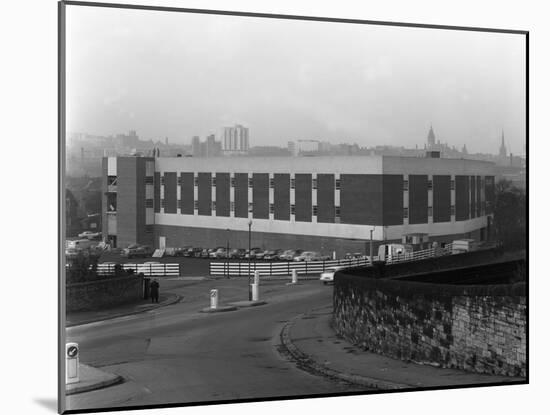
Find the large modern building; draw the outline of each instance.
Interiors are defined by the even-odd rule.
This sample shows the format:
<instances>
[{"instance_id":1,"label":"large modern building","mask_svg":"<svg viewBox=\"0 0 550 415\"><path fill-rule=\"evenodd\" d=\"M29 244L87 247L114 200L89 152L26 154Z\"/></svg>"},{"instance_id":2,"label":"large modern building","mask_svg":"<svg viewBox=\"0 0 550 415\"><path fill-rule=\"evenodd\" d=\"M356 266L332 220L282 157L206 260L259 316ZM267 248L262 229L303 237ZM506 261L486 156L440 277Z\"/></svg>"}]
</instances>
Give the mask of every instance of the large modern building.
<instances>
[{"instance_id":1,"label":"large modern building","mask_svg":"<svg viewBox=\"0 0 550 415\"><path fill-rule=\"evenodd\" d=\"M493 162L438 158L437 153L431 152L429 157L355 156L284 158L250 157L245 158L216 157L206 159L188 158L110 157L103 159L103 233L115 246L122 247L132 243L152 244L156 247L179 247L188 245L204 247L227 246L247 249L250 230L253 247L318 250L326 253L365 252L371 236L376 244L386 241L400 241L417 244L435 241L443 242L466 237L483 240L490 234L494 188Z\"/></svg>"},{"instance_id":2,"label":"large modern building","mask_svg":"<svg viewBox=\"0 0 550 415\"><path fill-rule=\"evenodd\" d=\"M223 134L222 149L225 155L234 155L247 154L249 147L249 129L240 125L236 125L233 127L224 127Z\"/></svg>"}]
</instances>

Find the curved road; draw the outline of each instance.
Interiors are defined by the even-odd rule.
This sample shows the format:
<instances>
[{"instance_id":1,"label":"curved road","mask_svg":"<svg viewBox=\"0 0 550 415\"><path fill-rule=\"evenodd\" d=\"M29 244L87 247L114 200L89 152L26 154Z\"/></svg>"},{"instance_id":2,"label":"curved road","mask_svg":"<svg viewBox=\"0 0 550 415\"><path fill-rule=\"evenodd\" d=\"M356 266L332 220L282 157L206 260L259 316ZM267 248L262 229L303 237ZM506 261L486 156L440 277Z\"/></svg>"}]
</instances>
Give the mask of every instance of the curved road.
<instances>
[{"instance_id":1,"label":"curved road","mask_svg":"<svg viewBox=\"0 0 550 415\"><path fill-rule=\"evenodd\" d=\"M86 409L106 407L201 402L224 400L301 396L359 391L358 387L340 383L302 371L278 352L280 331L289 319L313 309L325 306L332 302L332 288L310 281L298 286L287 286L285 281L262 282L260 299L268 301L266 305L219 313L204 313L198 312L209 304L209 289L218 288L220 292L220 304L247 299L246 281L242 279L227 280L192 282L179 280L173 281L161 281L161 289L183 295L184 299L179 303L142 314L67 329L67 341L77 341L80 345L82 362L122 376L126 379L122 384L99 390L67 396L67 409Z\"/></svg>"}]
</instances>

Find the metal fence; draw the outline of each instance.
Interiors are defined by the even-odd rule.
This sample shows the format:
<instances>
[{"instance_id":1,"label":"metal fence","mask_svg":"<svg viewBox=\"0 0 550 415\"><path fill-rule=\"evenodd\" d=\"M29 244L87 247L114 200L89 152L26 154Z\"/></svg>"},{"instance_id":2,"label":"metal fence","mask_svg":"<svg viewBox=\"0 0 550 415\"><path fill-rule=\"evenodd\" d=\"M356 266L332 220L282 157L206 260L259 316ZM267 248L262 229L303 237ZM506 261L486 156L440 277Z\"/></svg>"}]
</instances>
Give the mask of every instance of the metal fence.
<instances>
[{"instance_id":1,"label":"metal fence","mask_svg":"<svg viewBox=\"0 0 550 415\"><path fill-rule=\"evenodd\" d=\"M314 261L294 262L290 261L284 262L254 262L242 261L210 262L210 275L215 276L246 276L258 270L261 276L286 276L291 275L292 270L296 270L298 275L318 274L332 267L344 266L348 267L357 266L368 265L370 262L368 258L357 258L353 259L348 259L324 261Z\"/></svg>"},{"instance_id":2,"label":"metal fence","mask_svg":"<svg viewBox=\"0 0 550 415\"><path fill-rule=\"evenodd\" d=\"M452 243L442 248L431 248L414 252L409 253L405 253L397 255L388 256L385 260L386 264L389 264L405 262L418 261L424 259L435 257L448 255L452 254Z\"/></svg>"},{"instance_id":3,"label":"metal fence","mask_svg":"<svg viewBox=\"0 0 550 415\"><path fill-rule=\"evenodd\" d=\"M152 264L120 264L122 269L126 271L132 269L136 275L142 273L148 277L180 276L180 268L181 264L175 263L156 263ZM115 266L118 264L110 264L102 263L97 265L97 275L115 275Z\"/></svg>"}]
</instances>

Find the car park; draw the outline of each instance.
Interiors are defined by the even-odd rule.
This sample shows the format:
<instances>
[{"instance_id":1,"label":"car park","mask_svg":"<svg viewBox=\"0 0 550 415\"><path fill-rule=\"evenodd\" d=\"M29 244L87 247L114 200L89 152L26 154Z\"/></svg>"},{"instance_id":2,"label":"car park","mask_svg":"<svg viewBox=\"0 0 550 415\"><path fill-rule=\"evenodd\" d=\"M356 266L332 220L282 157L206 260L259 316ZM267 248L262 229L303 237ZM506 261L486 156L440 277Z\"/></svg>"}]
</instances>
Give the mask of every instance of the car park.
<instances>
[{"instance_id":1,"label":"car park","mask_svg":"<svg viewBox=\"0 0 550 415\"><path fill-rule=\"evenodd\" d=\"M338 271L345 268L346 267L331 267L322 272L320 276L320 281L324 284L333 283L334 281L334 273Z\"/></svg>"},{"instance_id":2,"label":"car park","mask_svg":"<svg viewBox=\"0 0 550 415\"><path fill-rule=\"evenodd\" d=\"M344 259L359 259L364 258L365 255L363 253L357 252L355 253L346 253L344 257Z\"/></svg>"}]
</instances>

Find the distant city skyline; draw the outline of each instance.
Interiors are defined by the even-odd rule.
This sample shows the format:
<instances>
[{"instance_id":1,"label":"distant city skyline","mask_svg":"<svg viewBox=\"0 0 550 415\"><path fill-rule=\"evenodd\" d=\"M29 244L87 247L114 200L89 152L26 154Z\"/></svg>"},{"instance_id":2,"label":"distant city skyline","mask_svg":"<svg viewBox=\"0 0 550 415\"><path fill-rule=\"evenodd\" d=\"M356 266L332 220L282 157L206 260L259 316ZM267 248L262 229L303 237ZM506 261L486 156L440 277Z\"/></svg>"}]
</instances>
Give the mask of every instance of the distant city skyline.
<instances>
[{"instance_id":1,"label":"distant city skyline","mask_svg":"<svg viewBox=\"0 0 550 415\"><path fill-rule=\"evenodd\" d=\"M431 125L437 140L461 150L465 144L470 153L498 154L503 130L508 153L523 154L525 146L525 44L522 35L315 22L177 13L159 13L127 9L70 8L69 13L67 56L67 130L107 136L119 132L137 130L141 138L189 145L193 136L206 137L214 133L219 140L225 127L241 124L250 129L249 146L287 146L288 141L313 140L334 143L356 143L363 148L384 145L411 148L424 145Z\"/></svg>"}]
</instances>

